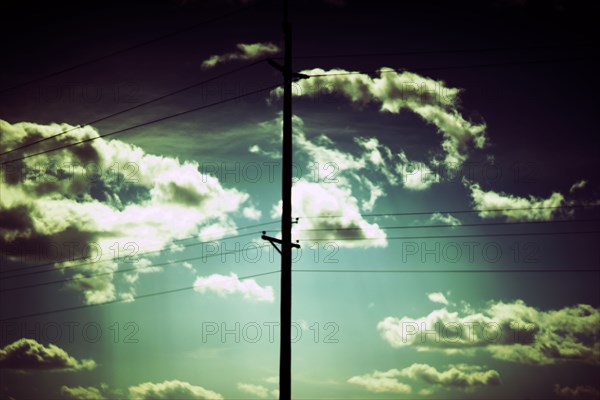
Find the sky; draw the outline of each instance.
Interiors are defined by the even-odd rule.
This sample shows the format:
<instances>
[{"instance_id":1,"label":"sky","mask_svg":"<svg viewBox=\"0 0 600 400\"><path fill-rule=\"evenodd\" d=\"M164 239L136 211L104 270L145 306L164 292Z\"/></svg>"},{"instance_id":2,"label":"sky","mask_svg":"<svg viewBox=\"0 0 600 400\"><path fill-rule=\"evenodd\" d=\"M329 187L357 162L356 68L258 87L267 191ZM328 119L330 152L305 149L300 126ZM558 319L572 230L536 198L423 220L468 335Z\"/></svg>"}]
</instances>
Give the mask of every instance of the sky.
<instances>
[{"instance_id":1,"label":"sky","mask_svg":"<svg viewBox=\"0 0 600 400\"><path fill-rule=\"evenodd\" d=\"M600 399L600 282L598 242L599 173L596 96L600 88L593 36L599 10L594 2L513 0L440 2L409 2L338 0L289 1L293 35L293 70L304 75L293 83L293 238L301 247L293 252L292 398L315 399ZM282 74L265 60L283 63L282 4L277 1L166 1L2 3L2 73L0 77L0 399L278 399L280 256L261 233L280 238Z\"/></svg>"}]
</instances>

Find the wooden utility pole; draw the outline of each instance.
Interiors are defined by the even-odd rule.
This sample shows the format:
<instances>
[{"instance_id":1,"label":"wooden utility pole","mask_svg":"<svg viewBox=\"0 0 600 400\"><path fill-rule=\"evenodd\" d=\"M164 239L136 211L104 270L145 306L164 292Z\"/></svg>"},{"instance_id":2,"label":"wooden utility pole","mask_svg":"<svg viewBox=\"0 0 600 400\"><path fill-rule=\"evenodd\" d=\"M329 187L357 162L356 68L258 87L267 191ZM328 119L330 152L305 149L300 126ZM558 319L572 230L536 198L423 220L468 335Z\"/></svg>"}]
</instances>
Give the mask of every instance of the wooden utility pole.
<instances>
[{"instance_id":1,"label":"wooden utility pole","mask_svg":"<svg viewBox=\"0 0 600 400\"><path fill-rule=\"evenodd\" d=\"M284 79L283 112L282 166L282 213L281 230L282 234L281 277L280 334L280 380L279 385L280 399L291 399L291 357L292 291L292 256L291 252L292 246L291 230L292 224L292 123L292 81L293 77L292 62L291 27L288 17L288 0L284 0L283 30L284 34L284 58L283 75Z\"/></svg>"},{"instance_id":2,"label":"wooden utility pole","mask_svg":"<svg viewBox=\"0 0 600 400\"><path fill-rule=\"evenodd\" d=\"M269 241L278 251L281 255L281 289L280 312L280 353L279 376L279 399L291 400L291 362L292 286L292 256L291 251L292 247L300 248L298 244L292 242L291 236L292 218L291 212L292 202L292 79L304 77L293 73L292 64L291 31L291 25L288 19L288 0L283 0L284 64L280 65L271 59L267 59L270 65L283 73L283 119L282 152L282 191L281 240L267 235L263 232L262 238ZM276 244L282 247L278 248Z\"/></svg>"},{"instance_id":3,"label":"wooden utility pole","mask_svg":"<svg viewBox=\"0 0 600 400\"><path fill-rule=\"evenodd\" d=\"M264 230L262 238L269 241L278 251L281 255L281 289L280 312L280 349L279 382L279 399L291 400L291 381L292 349L291 344L292 308L292 247L300 248L300 244L292 243L291 232L292 222L292 161L293 157L292 144L292 84L293 80L310 78L309 76L293 72L292 63L292 50L291 27L288 17L288 0L283 0L284 66L280 65L271 59L267 59L270 65L282 72L284 80L283 107L282 163L282 191L281 240L270 236L266 236ZM277 247L276 243L280 245L281 249Z\"/></svg>"}]
</instances>

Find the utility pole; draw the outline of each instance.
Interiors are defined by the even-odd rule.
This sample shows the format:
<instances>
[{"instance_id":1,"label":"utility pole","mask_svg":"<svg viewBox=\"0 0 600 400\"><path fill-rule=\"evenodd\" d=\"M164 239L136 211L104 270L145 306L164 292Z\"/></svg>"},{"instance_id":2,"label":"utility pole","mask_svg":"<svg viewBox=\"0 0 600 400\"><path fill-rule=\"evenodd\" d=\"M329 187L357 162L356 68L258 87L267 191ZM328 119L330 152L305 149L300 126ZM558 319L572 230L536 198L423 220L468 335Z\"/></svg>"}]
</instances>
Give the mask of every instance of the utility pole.
<instances>
[{"instance_id":1,"label":"utility pole","mask_svg":"<svg viewBox=\"0 0 600 400\"><path fill-rule=\"evenodd\" d=\"M272 66L283 73L283 119L282 152L282 191L281 240L267 236L263 231L262 239L267 240L274 246L281 255L281 289L280 312L280 353L279 376L279 399L291 400L291 362L292 350L291 346L292 302L292 247L300 248L298 244L292 242L291 234L292 220L292 127L292 82L294 78L303 78L307 76L293 73L292 62L291 27L288 17L288 0L283 0L284 63L283 67L271 59L266 60ZM280 244L280 250L275 243Z\"/></svg>"},{"instance_id":2,"label":"utility pole","mask_svg":"<svg viewBox=\"0 0 600 400\"><path fill-rule=\"evenodd\" d=\"M289 0L283 0L284 65L280 65L271 59L267 59L270 65L282 72L284 80L283 109L282 162L282 204L281 227L282 240L267 236L263 230L262 239L269 241L281 255L281 289L280 312L280 354L279 377L279 399L291 400L291 382L292 348L291 337L292 315L292 248L300 248L300 244L292 243L291 232L292 222L292 160L293 156L292 143L292 81L309 78L308 75L293 72L292 63L292 50L291 27L288 17L288 6ZM276 243L281 245L281 250L277 247ZM294 222L298 223L298 217Z\"/></svg>"},{"instance_id":3,"label":"utility pole","mask_svg":"<svg viewBox=\"0 0 600 400\"><path fill-rule=\"evenodd\" d=\"M281 281L280 328L280 364L279 399L291 399L291 373L292 351L291 347L292 301L292 256L291 252L292 244L291 234L292 220L292 157L293 153L292 146L292 81L293 77L292 62L291 26L288 14L289 0L284 0L283 21L284 45L284 59L283 74L284 80L282 158L282 215L281 228L282 236Z\"/></svg>"}]
</instances>

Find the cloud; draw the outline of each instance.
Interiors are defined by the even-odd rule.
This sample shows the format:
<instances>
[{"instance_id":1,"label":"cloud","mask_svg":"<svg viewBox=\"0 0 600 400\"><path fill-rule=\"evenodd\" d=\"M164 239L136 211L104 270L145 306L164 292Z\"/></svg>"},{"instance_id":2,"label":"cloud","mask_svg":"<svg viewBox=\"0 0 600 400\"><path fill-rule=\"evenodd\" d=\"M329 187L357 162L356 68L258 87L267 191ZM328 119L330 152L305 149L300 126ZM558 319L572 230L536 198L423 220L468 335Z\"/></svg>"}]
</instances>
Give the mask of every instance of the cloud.
<instances>
[{"instance_id":1,"label":"cloud","mask_svg":"<svg viewBox=\"0 0 600 400\"><path fill-rule=\"evenodd\" d=\"M294 94L300 96L321 95L325 93L341 93L353 103L363 106L369 103L380 103L380 111L396 114L405 109L412 111L428 123L435 125L442 136L441 147L445 154L444 159L435 161L453 170L459 167L467 158L470 148L483 148L486 142L485 124L478 124L467 121L458 111L458 97L459 89L446 87L444 83L409 72L396 72L388 68L381 68L379 77L373 78L367 75L339 69L325 70L317 68L300 72L309 75L324 75L298 81ZM281 94L281 88L275 92Z\"/></svg>"},{"instance_id":2,"label":"cloud","mask_svg":"<svg viewBox=\"0 0 600 400\"><path fill-rule=\"evenodd\" d=\"M444 305L448 305L449 303L444 294L439 292L434 292L436 293L430 293L427 295L430 301L431 301L435 303L439 303Z\"/></svg>"},{"instance_id":3,"label":"cloud","mask_svg":"<svg viewBox=\"0 0 600 400\"><path fill-rule=\"evenodd\" d=\"M366 390L377 393L389 393L410 394L412 390L411 386L400 382L396 379L397 375L397 370L392 370L385 372L375 371L374 373L350 377L347 382L356 385L363 386Z\"/></svg>"},{"instance_id":4,"label":"cloud","mask_svg":"<svg viewBox=\"0 0 600 400\"><path fill-rule=\"evenodd\" d=\"M369 139L363 138L355 140L360 154L356 155L338 149L331 139L323 135L309 139L304 132L304 121L298 116L293 117L296 152L299 156L296 162L301 174L297 176L292 193L292 214L300 217L299 223L293 225L293 234L295 239L310 239L335 242L339 247L356 248L383 247L387 246L386 234L377 224L368 222L361 214L372 210L377 199L385 194L381 185L374 183L365 173L371 171L387 175L392 182L398 184L393 172L388 169L386 163L379 160L376 154L382 151L391 156L391 151L383 146L374 138ZM279 119L260 124L271 133L273 143L279 145L281 128ZM271 211L271 218L279 218L281 214L281 202L278 202ZM359 201L357 192L366 193L367 200Z\"/></svg>"},{"instance_id":5,"label":"cloud","mask_svg":"<svg viewBox=\"0 0 600 400\"><path fill-rule=\"evenodd\" d=\"M262 217L262 212L253 206L249 206L244 208L242 212L243 212L244 217L251 220L258 220Z\"/></svg>"},{"instance_id":6,"label":"cloud","mask_svg":"<svg viewBox=\"0 0 600 400\"><path fill-rule=\"evenodd\" d=\"M64 350L53 344L46 346L37 342L36 340L27 338L22 338L0 349L0 368L5 369L11 369L23 371L40 370L69 371L90 370L96 368L96 363L90 359L86 359L78 360L71 356Z\"/></svg>"},{"instance_id":7,"label":"cloud","mask_svg":"<svg viewBox=\"0 0 600 400\"><path fill-rule=\"evenodd\" d=\"M353 248L387 247L386 233L375 223L369 223L362 217L358 202L349 188L330 184L322 184L304 181L300 181L295 184L292 194L293 215L310 216L306 218L300 218L298 224L293 224L293 238L302 239L308 242L312 240L321 241L330 241L340 247Z\"/></svg>"},{"instance_id":8,"label":"cloud","mask_svg":"<svg viewBox=\"0 0 600 400\"><path fill-rule=\"evenodd\" d=\"M559 398L573 400L596 400L600 399L600 390L592 386L587 385L585 386L577 386L573 388L567 386L563 387L557 384L554 387L555 393Z\"/></svg>"},{"instance_id":9,"label":"cloud","mask_svg":"<svg viewBox=\"0 0 600 400\"><path fill-rule=\"evenodd\" d=\"M138 385L129 387L129 392L131 400L135 400L184 399L223 399L222 395L213 391L197 386L191 385L190 383L177 380L171 380L160 383L147 382Z\"/></svg>"},{"instance_id":10,"label":"cloud","mask_svg":"<svg viewBox=\"0 0 600 400\"><path fill-rule=\"evenodd\" d=\"M433 394L433 388L458 389L470 391L477 387L484 386L495 386L500 384L500 377L498 372L494 370L483 370L481 367L462 364L449 366L451 367L444 371L439 371L430 365L416 363L400 370L396 369L392 369L384 372L376 371L372 373L358 376L351 377L347 382L362 386L369 391L379 393L394 393L409 394L413 391L409 384L399 381L399 378L424 383L428 385L428 390Z\"/></svg>"},{"instance_id":11,"label":"cloud","mask_svg":"<svg viewBox=\"0 0 600 400\"><path fill-rule=\"evenodd\" d=\"M561 215L562 211L558 207L562 205L565 199L563 195L557 192L553 192L548 198L539 198L531 195L527 198L514 196L500 192L491 191L483 191L478 183L464 183L469 188L474 208L479 211L478 215L482 218L489 218L504 217L509 221L544 221L551 220L557 215Z\"/></svg>"},{"instance_id":12,"label":"cloud","mask_svg":"<svg viewBox=\"0 0 600 400\"><path fill-rule=\"evenodd\" d=\"M229 61L238 60L252 60L269 55L275 54L281 51L277 45L269 42L259 43L248 44L242 43L236 45L238 50L233 52L227 53L220 55L213 55L202 62L202 69L209 69L215 67L217 64Z\"/></svg>"},{"instance_id":13,"label":"cloud","mask_svg":"<svg viewBox=\"0 0 600 400\"><path fill-rule=\"evenodd\" d=\"M197 277L194 286L194 290L200 293L213 292L222 297L226 297L233 294L242 294L244 298L253 301L274 302L274 292L271 286L262 287L253 279L245 279L241 281L235 273L232 273L228 276L217 274L213 274L207 277Z\"/></svg>"},{"instance_id":14,"label":"cloud","mask_svg":"<svg viewBox=\"0 0 600 400\"><path fill-rule=\"evenodd\" d=\"M378 323L377 328L385 341L395 348L411 346L421 351L440 351L473 355L477 349L490 353L494 358L519 363L533 365L545 365L563 362L577 362L591 364L600 364L600 345L599 340L600 310L589 305L581 304L556 310L542 311L526 305L521 299L510 303L498 302L491 302L480 312L472 311L465 315L449 311L445 308L435 310L425 316L417 318L404 317L400 318L388 317Z\"/></svg>"},{"instance_id":15,"label":"cloud","mask_svg":"<svg viewBox=\"0 0 600 400\"><path fill-rule=\"evenodd\" d=\"M3 167L0 171L2 194L0 198L0 246L2 256L32 264L53 262L66 273L78 276L67 286L83 292L86 303L91 304L114 300L118 294L113 279L119 261L134 253L159 251L170 247L174 240L196 235L201 240L217 239L235 230L232 214L240 212L250 196L233 188L227 189L213 176L201 173L197 162L181 162L177 159L147 154L141 148L114 139L109 141L100 138L77 146L23 160ZM7 151L18 145L51 136L73 128L66 124L43 125L25 122L13 124L0 120L2 139L0 151ZM14 157L41 151L76 141L97 137L98 133L93 127L85 126L33 147L15 152ZM95 262L82 265L80 261L59 263L66 258L79 258L88 252ZM64 247L72 242L73 248Z\"/></svg>"},{"instance_id":16,"label":"cloud","mask_svg":"<svg viewBox=\"0 0 600 400\"><path fill-rule=\"evenodd\" d=\"M252 395L262 399L268 398L270 393L269 389L261 385L242 383L237 383L237 388L241 391Z\"/></svg>"},{"instance_id":17,"label":"cloud","mask_svg":"<svg viewBox=\"0 0 600 400\"><path fill-rule=\"evenodd\" d=\"M414 380L418 380L430 385L467 389L479 386L495 386L500 384L500 377L498 372L494 370L483 371L480 367L461 364L452 366L447 371L439 371L433 367L426 364L419 364L415 363L399 372L401 376Z\"/></svg>"},{"instance_id":18,"label":"cloud","mask_svg":"<svg viewBox=\"0 0 600 400\"><path fill-rule=\"evenodd\" d=\"M586 186L588 182L585 180L580 180L572 185L569 190L570 194L571 193L577 190L582 189Z\"/></svg>"},{"instance_id":19,"label":"cloud","mask_svg":"<svg viewBox=\"0 0 600 400\"><path fill-rule=\"evenodd\" d=\"M94 387L85 387L79 386L75 387L61 386L61 395L66 397L67 399L80 400L102 400L107 399L98 388Z\"/></svg>"},{"instance_id":20,"label":"cloud","mask_svg":"<svg viewBox=\"0 0 600 400\"><path fill-rule=\"evenodd\" d=\"M457 226L463 225L462 224L462 222L457 218L449 214L444 215L438 212L434 212L431 216L428 222L435 223L439 222L446 225Z\"/></svg>"}]
</instances>

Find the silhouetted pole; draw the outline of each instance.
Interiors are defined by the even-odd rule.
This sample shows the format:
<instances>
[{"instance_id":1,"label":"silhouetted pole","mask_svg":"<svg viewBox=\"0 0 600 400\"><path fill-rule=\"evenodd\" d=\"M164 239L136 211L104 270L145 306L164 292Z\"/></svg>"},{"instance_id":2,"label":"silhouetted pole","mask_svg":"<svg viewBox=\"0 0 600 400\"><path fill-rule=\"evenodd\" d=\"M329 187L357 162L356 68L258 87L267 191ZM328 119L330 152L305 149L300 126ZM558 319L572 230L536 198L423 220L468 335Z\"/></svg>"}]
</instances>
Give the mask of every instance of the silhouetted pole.
<instances>
[{"instance_id":1,"label":"silhouetted pole","mask_svg":"<svg viewBox=\"0 0 600 400\"><path fill-rule=\"evenodd\" d=\"M284 43L284 60L283 73L284 79L282 159L282 211L281 230L282 234L281 255L281 292L280 315L280 378L279 383L280 399L291 399L291 353L292 276L291 270L292 264L292 257L291 253L292 245L291 231L292 223L292 122L292 64L291 25L288 19L288 0L284 0L284 16L283 21Z\"/></svg>"}]
</instances>

